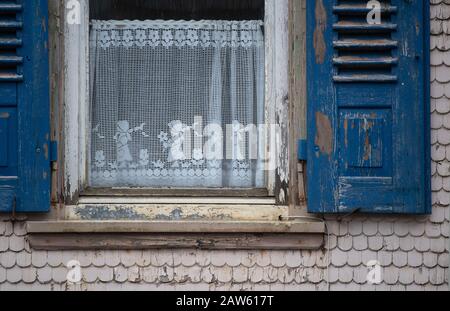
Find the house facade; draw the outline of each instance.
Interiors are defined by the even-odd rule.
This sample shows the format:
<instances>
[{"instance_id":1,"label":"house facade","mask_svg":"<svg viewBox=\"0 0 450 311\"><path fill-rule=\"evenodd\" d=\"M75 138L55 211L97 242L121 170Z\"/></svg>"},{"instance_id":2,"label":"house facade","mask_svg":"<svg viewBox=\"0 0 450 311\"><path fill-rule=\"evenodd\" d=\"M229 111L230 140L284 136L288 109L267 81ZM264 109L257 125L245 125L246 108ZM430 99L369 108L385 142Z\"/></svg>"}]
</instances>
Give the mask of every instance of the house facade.
<instances>
[{"instance_id":1,"label":"house facade","mask_svg":"<svg viewBox=\"0 0 450 311\"><path fill-rule=\"evenodd\" d=\"M234 15L240 8L227 11L234 19L260 21L242 26L239 43L230 35L219 53L210 53L201 36L221 28L210 21L198 29L194 24L153 23L129 25L122 20L143 19L137 12L111 8L91 5L88 0L18 0L9 8L0 4L0 11L7 20L23 19L17 35L34 48L17 48L17 52L32 56L17 67L25 81L0 80L0 115L22 118L32 123L32 131L46 143L28 148L33 138L22 119L16 126L0 121L1 152L10 155L7 146L37 154L36 161L21 153L13 166L10 157L0 156L0 290L227 290L376 290L448 290L450 189L450 1L430 0L429 10L426 2L382 1L382 23L364 30L344 28L371 10L352 8L349 1L264 0L252 2L242 15ZM203 167L203 156L195 156L189 164L174 151L176 122L165 132L156 127L157 143L172 143L167 162L180 164L180 175L170 175L152 150L153 129L138 120L149 109L139 110L140 99L154 96L163 86L144 94L141 86L157 84L144 73L156 69L163 82L166 67L158 67L170 53L176 70L188 74L193 69L179 60L194 53L209 61L204 63L193 57L198 69L214 62L219 55L227 55L222 73L212 77L221 90L221 99L239 107L241 97L256 104L249 116L263 119L277 128L263 149L274 158L270 172L259 176L257 170L243 173L238 180L228 176L223 162L219 180L211 173L215 166ZM192 83L199 88L205 83L196 71L193 77L167 86L174 103L183 101ZM338 47L341 42L360 43L364 40L381 41L380 45L360 57ZM181 28L192 43L190 53L183 54L175 36ZM171 30L175 38L152 45L151 31L160 36ZM31 114L21 113L22 98L32 98ZM5 98L11 97L11 83L17 83L17 107ZM142 70L142 64L160 50L158 61ZM169 115L158 106L146 118ZM215 109L207 109L203 119L224 118L225 113L211 117ZM208 103L214 101L215 83L208 85ZM211 20L225 19L218 11L204 13ZM6 177L17 171L18 186L14 188ZM138 166L148 167L152 161L154 166L144 179ZM7 139L11 129L18 132L16 146ZM182 13L162 10L175 19L186 19ZM233 54L233 44L249 44L237 54ZM121 163L127 162L127 174L120 173ZM241 159L238 173L249 169ZM143 70L138 78L127 71ZM329 102L337 103L339 110L326 106ZM198 167L190 176L188 164ZM366 56L378 61L363 64ZM157 13L149 18L156 22L161 16ZM29 7L42 7L30 14ZM225 95L225 85L233 91ZM333 135L343 129L346 135ZM117 65L128 61L125 69ZM415 10L415 19L407 17ZM124 98L134 98L124 105Z\"/></svg>"}]
</instances>

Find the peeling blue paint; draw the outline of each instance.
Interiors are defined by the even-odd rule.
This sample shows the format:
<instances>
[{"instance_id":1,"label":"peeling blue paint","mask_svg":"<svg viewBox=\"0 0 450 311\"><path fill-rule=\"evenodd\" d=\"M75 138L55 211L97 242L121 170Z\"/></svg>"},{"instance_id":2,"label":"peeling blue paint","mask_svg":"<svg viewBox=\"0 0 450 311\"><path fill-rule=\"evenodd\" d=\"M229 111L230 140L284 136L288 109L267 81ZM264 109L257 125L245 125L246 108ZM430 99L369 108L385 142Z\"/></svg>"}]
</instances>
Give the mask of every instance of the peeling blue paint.
<instances>
[{"instance_id":1,"label":"peeling blue paint","mask_svg":"<svg viewBox=\"0 0 450 311\"><path fill-rule=\"evenodd\" d=\"M49 74L49 58L47 46L48 36L48 0L18 0L12 12L15 16L12 22L8 18L0 17L0 37L4 38L1 45L4 47L15 48L15 55L9 55L10 70L0 73L0 207L0 212L11 212L14 206L16 212L47 212L50 208L50 162L48 154L50 123Z\"/></svg>"},{"instance_id":2,"label":"peeling blue paint","mask_svg":"<svg viewBox=\"0 0 450 311\"><path fill-rule=\"evenodd\" d=\"M314 213L351 213L356 211L364 213L431 214L430 152L429 100L429 1L414 1L392 0L387 5L398 10L387 14L380 25L367 23L364 15L348 13L359 9L357 4L340 5L339 1L333 0L323 5L323 1L307 2L307 16L308 150L308 210Z\"/></svg>"}]
</instances>

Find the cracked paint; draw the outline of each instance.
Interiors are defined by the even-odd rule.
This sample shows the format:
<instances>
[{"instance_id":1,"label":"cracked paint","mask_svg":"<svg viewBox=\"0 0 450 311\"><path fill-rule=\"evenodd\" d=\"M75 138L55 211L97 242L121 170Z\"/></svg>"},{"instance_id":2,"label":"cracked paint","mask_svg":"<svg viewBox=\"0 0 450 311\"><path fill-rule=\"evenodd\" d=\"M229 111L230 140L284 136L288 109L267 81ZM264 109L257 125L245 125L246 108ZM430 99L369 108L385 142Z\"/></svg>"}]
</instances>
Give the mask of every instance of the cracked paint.
<instances>
[{"instance_id":1,"label":"cracked paint","mask_svg":"<svg viewBox=\"0 0 450 311\"><path fill-rule=\"evenodd\" d=\"M315 144L319 149L321 154L325 154L331 156L333 148L333 132L331 124L329 117L324 114L320 112L316 112L316 120L317 130L315 140Z\"/></svg>"},{"instance_id":2,"label":"cracked paint","mask_svg":"<svg viewBox=\"0 0 450 311\"><path fill-rule=\"evenodd\" d=\"M316 26L314 32L314 49L315 53L316 63L323 64L325 59L326 49L326 45L324 35L326 28L327 21L327 17L324 5L322 0L317 0L315 10Z\"/></svg>"}]
</instances>

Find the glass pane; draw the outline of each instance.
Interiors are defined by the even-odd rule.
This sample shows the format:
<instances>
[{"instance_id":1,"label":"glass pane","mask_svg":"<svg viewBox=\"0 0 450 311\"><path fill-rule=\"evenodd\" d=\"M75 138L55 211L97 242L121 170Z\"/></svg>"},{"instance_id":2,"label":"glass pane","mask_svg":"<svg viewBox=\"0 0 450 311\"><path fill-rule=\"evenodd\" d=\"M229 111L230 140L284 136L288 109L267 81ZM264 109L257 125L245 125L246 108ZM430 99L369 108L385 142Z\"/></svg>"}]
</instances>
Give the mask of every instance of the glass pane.
<instances>
[{"instance_id":1,"label":"glass pane","mask_svg":"<svg viewBox=\"0 0 450 311\"><path fill-rule=\"evenodd\" d=\"M171 20L128 20L92 20L90 34L91 118L90 185L96 187L110 187L243 188L261 188L265 186L265 176L263 156L265 152L263 134L264 126L264 47L263 24L262 20L201 20L197 21ZM193 3L208 3L205 1L186 1Z\"/></svg>"},{"instance_id":2,"label":"glass pane","mask_svg":"<svg viewBox=\"0 0 450 311\"><path fill-rule=\"evenodd\" d=\"M222 20L260 20L264 19L264 0L162 0L92 0L90 3L90 18L96 20L121 20L125 19L132 20L160 19L169 20L199 20L203 19Z\"/></svg>"}]
</instances>

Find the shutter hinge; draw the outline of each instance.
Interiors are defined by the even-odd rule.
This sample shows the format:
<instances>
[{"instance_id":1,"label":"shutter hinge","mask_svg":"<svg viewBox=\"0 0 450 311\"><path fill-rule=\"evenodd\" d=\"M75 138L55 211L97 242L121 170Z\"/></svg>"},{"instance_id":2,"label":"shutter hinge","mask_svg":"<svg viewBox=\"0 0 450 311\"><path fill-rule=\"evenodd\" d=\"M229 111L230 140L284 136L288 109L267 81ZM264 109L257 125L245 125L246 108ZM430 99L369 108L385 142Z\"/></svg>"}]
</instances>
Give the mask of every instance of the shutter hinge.
<instances>
[{"instance_id":1,"label":"shutter hinge","mask_svg":"<svg viewBox=\"0 0 450 311\"><path fill-rule=\"evenodd\" d=\"M58 160L58 142L56 141L51 141L50 144L50 161L53 162L57 162Z\"/></svg>"},{"instance_id":2,"label":"shutter hinge","mask_svg":"<svg viewBox=\"0 0 450 311\"><path fill-rule=\"evenodd\" d=\"M307 140L299 140L298 143L298 160L301 161L307 161Z\"/></svg>"}]
</instances>

